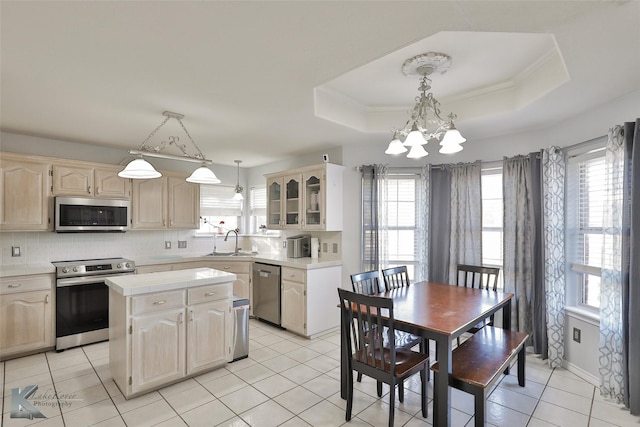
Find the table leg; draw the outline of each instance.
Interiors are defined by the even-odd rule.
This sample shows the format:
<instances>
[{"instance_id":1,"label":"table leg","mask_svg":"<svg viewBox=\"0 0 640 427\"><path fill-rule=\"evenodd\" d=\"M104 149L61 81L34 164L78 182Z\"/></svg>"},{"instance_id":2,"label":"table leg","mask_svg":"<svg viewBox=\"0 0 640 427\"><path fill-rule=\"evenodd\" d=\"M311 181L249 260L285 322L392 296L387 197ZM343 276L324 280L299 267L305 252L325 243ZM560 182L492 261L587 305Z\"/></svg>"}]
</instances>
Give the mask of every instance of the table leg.
<instances>
[{"instance_id":1,"label":"table leg","mask_svg":"<svg viewBox=\"0 0 640 427\"><path fill-rule=\"evenodd\" d=\"M434 426L449 426L451 418L451 410L450 405L451 397L451 393L448 382L449 375L452 371L452 359L451 355L452 347L452 340L448 337L436 338L437 359L440 369L434 376Z\"/></svg>"}]
</instances>

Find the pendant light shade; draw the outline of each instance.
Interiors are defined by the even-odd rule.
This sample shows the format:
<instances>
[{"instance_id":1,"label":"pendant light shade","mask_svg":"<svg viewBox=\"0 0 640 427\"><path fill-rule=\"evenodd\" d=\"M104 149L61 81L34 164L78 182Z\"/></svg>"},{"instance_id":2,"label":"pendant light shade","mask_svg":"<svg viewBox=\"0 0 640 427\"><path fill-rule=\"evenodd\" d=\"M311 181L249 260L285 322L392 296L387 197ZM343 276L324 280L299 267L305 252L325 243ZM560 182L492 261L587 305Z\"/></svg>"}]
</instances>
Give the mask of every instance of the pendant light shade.
<instances>
[{"instance_id":1,"label":"pendant light shade","mask_svg":"<svg viewBox=\"0 0 640 427\"><path fill-rule=\"evenodd\" d=\"M414 128L407 136L403 144L408 147L413 147L417 145L423 145L427 143L423 135L419 130L415 129Z\"/></svg>"},{"instance_id":2,"label":"pendant light shade","mask_svg":"<svg viewBox=\"0 0 640 427\"><path fill-rule=\"evenodd\" d=\"M424 149L422 145L415 145L413 146L412 146L408 154L407 155L408 158L418 159L424 157L428 155L428 152Z\"/></svg>"},{"instance_id":3,"label":"pendant light shade","mask_svg":"<svg viewBox=\"0 0 640 427\"><path fill-rule=\"evenodd\" d=\"M186 180L187 182L203 184L218 184L222 182L217 177L212 170L203 165L195 170Z\"/></svg>"},{"instance_id":4,"label":"pendant light shade","mask_svg":"<svg viewBox=\"0 0 640 427\"><path fill-rule=\"evenodd\" d=\"M142 179L151 179L161 177L161 173L156 170L153 166L141 157L135 159L128 164L125 169L119 172L117 175L123 178Z\"/></svg>"},{"instance_id":5,"label":"pendant light shade","mask_svg":"<svg viewBox=\"0 0 640 427\"><path fill-rule=\"evenodd\" d=\"M386 151L384 152L387 154L401 154L409 150L407 150L407 149L400 140L396 137L390 142L388 147Z\"/></svg>"},{"instance_id":6,"label":"pendant light shade","mask_svg":"<svg viewBox=\"0 0 640 427\"><path fill-rule=\"evenodd\" d=\"M235 187L235 193L233 197L232 196L232 200L244 200L243 192L243 188L239 183L239 166L242 161L240 160L234 160L234 161L237 165L237 183Z\"/></svg>"}]
</instances>

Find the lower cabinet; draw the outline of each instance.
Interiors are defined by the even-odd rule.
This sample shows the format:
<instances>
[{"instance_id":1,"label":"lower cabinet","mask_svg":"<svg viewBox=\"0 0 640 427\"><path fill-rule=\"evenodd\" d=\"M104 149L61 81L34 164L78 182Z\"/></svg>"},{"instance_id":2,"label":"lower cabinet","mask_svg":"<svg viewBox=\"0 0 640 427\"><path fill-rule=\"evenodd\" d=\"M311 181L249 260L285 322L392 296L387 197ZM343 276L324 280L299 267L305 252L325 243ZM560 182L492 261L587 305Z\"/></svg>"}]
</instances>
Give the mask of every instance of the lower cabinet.
<instances>
[{"instance_id":1,"label":"lower cabinet","mask_svg":"<svg viewBox=\"0 0 640 427\"><path fill-rule=\"evenodd\" d=\"M308 337L312 337L339 326L339 311L337 307L337 288L341 285L341 266L328 267L313 269L301 269L286 267L282 267L281 274L281 326L292 332Z\"/></svg>"},{"instance_id":2,"label":"lower cabinet","mask_svg":"<svg viewBox=\"0 0 640 427\"><path fill-rule=\"evenodd\" d=\"M178 290L125 297L110 289L110 332L110 367L114 380L126 398L157 389L195 374L223 365L232 360L232 282Z\"/></svg>"},{"instance_id":3,"label":"lower cabinet","mask_svg":"<svg viewBox=\"0 0 640 427\"><path fill-rule=\"evenodd\" d=\"M0 360L16 357L29 353L43 350L54 346L53 291L52 293L53 279L50 275L35 275L0 279Z\"/></svg>"}]
</instances>

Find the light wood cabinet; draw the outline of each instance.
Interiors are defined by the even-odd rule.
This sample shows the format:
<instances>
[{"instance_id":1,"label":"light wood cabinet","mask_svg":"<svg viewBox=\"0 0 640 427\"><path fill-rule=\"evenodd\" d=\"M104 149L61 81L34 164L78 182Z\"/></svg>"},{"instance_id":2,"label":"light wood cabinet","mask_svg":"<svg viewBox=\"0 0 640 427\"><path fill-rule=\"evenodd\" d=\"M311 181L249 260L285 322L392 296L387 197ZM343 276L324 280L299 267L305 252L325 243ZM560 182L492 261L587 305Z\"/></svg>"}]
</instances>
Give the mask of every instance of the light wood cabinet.
<instances>
[{"instance_id":1,"label":"light wood cabinet","mask_svg":"<svg viewBox=\"0 0 640 427\"><path fill-rule=\"evenodd\" d=\"M344 166L326 163L325 164L313 166L267 175L267 206L268 228L275 229L292 229L334 231L341 231L343 225L342 214L343 199L342 187Z\"/></svg>"},{"instance_id":2,"label":"light wood cabinet","mask_svg":"<svg viewBox=\"0 0 640 427\"><path fill-rule=\"evenodd\" d=\"M231 349L233 328L232 321L232 283L226 283L132 296L123 296L110 288L109 293L109 317L110 367L114 380L126 398L139 395L204 371L224 365L232 359Z\"/></svg>"},{"instance_id":3,"label":"light wood cabinet","mask_svg":"<svg viewBox=\"0 0 640 427\"><path fill-rule=\"evenodd\" d=\"M281 285L281 326L291 331L302 335L306 335L306 309L307 305L305 271L288 268L282 268Z\"/></svg>"},{"instance_id":4,"label":"light wood cabinet","mask_svg":"<svg viewBox=\"0 0 640 427\"><path fill-rule=\"evenodd\" d=\"M308 337L312 337L339 326L339 312L336 308L335 298L342 279L341 266L333 266L324 268L310 269L299 269L287 267L282 267L281 274L281 326L292 332Z\"/></svg>"},{"instance_id":5,"label":"light wood cabinet","mask_svg":"<svg viewBox=\"0 0 640 427\"><path fill-rule=\"evenodd\" d=\"M105 166L97 167L93 164L82 165L77 163L53 163L52 191L53 195L60 196L73 196L96 197L129 199L131 195L131 185L129 179L120 178L117 174L123 168Z\"/></svg>"},{"instance_id":6,"label":"light wood cabinet","mask_svg":"<svg viewBox=\"0 0 640 427\"><path fill-rule=\"evenodd\" d=\"M50 212L50 164L36 159L31 160L26 156L14 155L6 153L1 153L0 162L0 230L19 231L45 231L51 229Z\"/></svg>"},{"instance_id":7,"label":"light wood cabinet","mask_svg":"<svg viewBox=\"0 0 640 427\"><path fill-rule=\"evenodd\" d=\"M49 275L35 275L0 279L0 360L19 356L53 347L54 343L53 278Z\"/></svg>"},{"instance_id":8,"label":"light wood cabinet","mask_svg":"<svg viewBox=\"0 0 640 427\"><path fill-rule=\"evenodd\" d=\"M160 178L145 180L133 180L132 199L132 229L163 229L167 228L186 229L194 229L199 228L199 185L187 182L182 178L170 176L164 176Z\"/></svg>"}]
</instances>

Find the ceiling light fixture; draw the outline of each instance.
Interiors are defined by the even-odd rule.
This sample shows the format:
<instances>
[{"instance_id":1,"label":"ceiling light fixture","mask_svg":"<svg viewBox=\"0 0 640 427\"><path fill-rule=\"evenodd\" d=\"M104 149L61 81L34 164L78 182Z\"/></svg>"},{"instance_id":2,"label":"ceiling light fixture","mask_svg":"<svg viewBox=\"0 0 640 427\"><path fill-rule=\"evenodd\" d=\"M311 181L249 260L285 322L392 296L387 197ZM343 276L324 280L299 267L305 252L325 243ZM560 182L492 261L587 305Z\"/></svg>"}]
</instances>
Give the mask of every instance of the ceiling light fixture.
<instances>
[{"instance_id":1,"label":"ceiling light fixture","mask_svg":"<svg viewBox=\"0 0 640 427\"><path fill-rule=\"evenodd\" d=\"M182 121L184 115L167 111L163 111L165 118L149 135L142 143L137 150L129 150L130 154L139 156L129 163L118 175L123 178L142 179L148 179L157 178L162 175L150 164L143 157L151 157L200 163L203 165L196 170L185 180L189 182L205 184L217 184L221 182L211 170L207 166L214 162L205 158L203 154L190 135ZM180 138L177 136L169 136L167 141L163 141L157 146L146 145L151 139L171 118L176 119L179 123L191 144L196 151L196 154L190 154L187 150L187 144L180 143ZM172 145L176 146L183 154L183 156L160 153L163 150Z\"/></svg>"},{"instance_id":2,"label":"ceiling light fixture","mask_svg":"<svg viewBox=\"0 0 640 427\"><path fill-rule=\"evenodd\" d=\"M431 80L429 76L435 72L442 74L447 71L451 63L451 57L445 54L434 52L431 52L415 56L405 61L402 67L403 75L421 77L421 83L419 87L420 94L416 99L416 104L411 112L411 116L402 129L394 129L394 135L385 153L396 155L409 151L407 158L421 158L429 154L423 147L431 140L440 141L440 153L451 154L462 150L461 143L466 141L455 127L454 122L457 116L451 112L446 119L441 118L440 104L434 97L432 93L426 93L431 87ZM404 143L399 139L404 137Z\"/></svg>"},{"instance_id":3,"label":"ceiling light fixture","mask_svg":"<svg viewBox=\"0 0 640 427\"><path fill-rule=\"evenodd\" d=\"M244 199L243 194L243 187L239 185L239 167L242 160L234 160L234 161L237 165L237 183L235 187L235 193L232 199L235 200L242 200Z\"/></svg>"}]
</instances>

